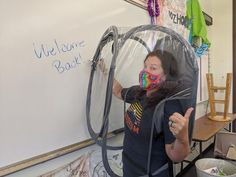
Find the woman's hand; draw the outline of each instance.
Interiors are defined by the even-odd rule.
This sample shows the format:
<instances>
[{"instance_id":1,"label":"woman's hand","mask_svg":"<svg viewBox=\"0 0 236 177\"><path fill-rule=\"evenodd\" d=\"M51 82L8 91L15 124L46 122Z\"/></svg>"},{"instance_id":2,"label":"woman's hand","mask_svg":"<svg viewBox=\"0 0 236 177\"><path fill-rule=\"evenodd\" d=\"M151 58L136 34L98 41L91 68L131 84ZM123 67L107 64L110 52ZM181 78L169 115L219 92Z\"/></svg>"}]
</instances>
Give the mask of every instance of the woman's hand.
<instances>
[{"instance_id":1,"label":"woman's hand","mask_svg":"<svg viewBox=\"0 0 236 177\"><path fill-rule=\"evenodd\" d=\"M176 112L170 116L169 120L169 124L170 130L176 138L176 140L171 144L166 144L165 148L167 153L167 154L172 161L176 162L180 162L186 158L190 151L189 139L188 134L188 129L189 119L191 114L193 110L193 108L189 108L186 112L184 116Z\"/></svg>"},{"instance_id":2,"label":"woman's hand","mask_svg":"<svg viewBox=\"0 0 236 177\"><path fill-rule=\"evenodd\" d=\"M177 139L180 141L188 141L188 130L189 118L193 110L193 108L188 108L184 116L178 113L177 112L171 115L169 119L169 124L170 130L176 138Z\"/></svg>"},{"instance_id":3,"label":"woman's hand","mask_svg":"<svg viewBox=\"0 0 236 177\"><path fill-rule=\"evenodd\" d=\"M115 79L113 81L113 93L117 98L122 99L121 94L121 92L123 88L119 82Z\"/></svg>"},{"instance_id":4,"label":"woman's hand","mask_svg":"<svg viewBox=\"0 0 236 177\"><path fill-rule=\"evenodd\" d=\"M101 72L105 75L107 75L108 74L108 70L104 61L104 59L100 59L98 62L98 66Z\"/></svg>"}]
</instances>

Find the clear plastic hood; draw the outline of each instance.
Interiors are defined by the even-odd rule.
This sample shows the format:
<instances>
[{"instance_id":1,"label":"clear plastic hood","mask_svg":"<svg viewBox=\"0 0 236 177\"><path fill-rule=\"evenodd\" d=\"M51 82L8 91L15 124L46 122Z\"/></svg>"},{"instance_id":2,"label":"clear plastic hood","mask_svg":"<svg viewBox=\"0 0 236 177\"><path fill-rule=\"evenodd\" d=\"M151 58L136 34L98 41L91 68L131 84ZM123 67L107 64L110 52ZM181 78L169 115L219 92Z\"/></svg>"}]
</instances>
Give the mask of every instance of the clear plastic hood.
<instances>
[{"instance_id":1,"label":"clear plastic hood","mask_svg":"<svg viewBox=\"0 0 236 177\"><path fill-rule=\"evenodd\" d=\"M87 99L87 119L88 127L91 137L99 144L107 149L118 149L122 147L122 142L119 144L106 144L107 133L119 129L123 127L123 123L124 103L112 95L113 78L114 78L120 82L123 87L128 87L139 84L139 73L143 68L144 60L149 52L157 50L160 52L167 51L173 55L176 61L179 72L178 76L170 78L167 77L167 80L180 80L185 82L186 87L176 93L173 93L170 99L180 99L184 110L191 106L195 107L196 103L198 76L198 67L194 52L188 42L178 34L172 30L167 28L154 25L144 25L133 28L118 28L114 26L110 27L103 35L98 46L94 56L90 76ZM157 105L154 117L159 117L154 122L157 132L161 132L162 128L159 123L163 117L163 113L164 101L158 105ZM189 128L189 137L191 138L195 114L195 110L191 116Z\"/></svg>"}]
</instances>

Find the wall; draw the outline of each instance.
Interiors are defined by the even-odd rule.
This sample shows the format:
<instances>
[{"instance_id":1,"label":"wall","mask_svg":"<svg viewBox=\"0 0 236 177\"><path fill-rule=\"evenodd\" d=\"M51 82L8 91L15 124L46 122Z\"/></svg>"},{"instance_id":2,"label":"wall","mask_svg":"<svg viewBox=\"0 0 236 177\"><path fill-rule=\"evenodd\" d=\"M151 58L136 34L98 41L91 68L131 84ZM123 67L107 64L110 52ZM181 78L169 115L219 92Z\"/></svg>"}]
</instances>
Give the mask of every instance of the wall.
<instances>
[{"instance_id":1,"label":"wall","mask_svg":"<svg viewBox=\"0 0 236 177\"><path fill-rule=\"evenodd\" d=\"M209 108L207 106L207 102L205 101L206 102L202 102L198 104L197 103L196 114L196 119L201 117L205 115L208 111L209 113ZM199 0L200 5L203 11L210 15L211 17L212 15L212 2L208 0L207 1L205 0ZM208 36L209 41L211 42L213 37L212 36L212 28L213 30L214 26L207 26L207 30ZM211 58L212 50L210 48L209 56L211 60ZM209 67L211 67L211 62L210 65Z\"/></svg>"},{"instance_id":2,"label":"wall","mask_svg":"<svg viewBox=\"0 0 236 177\"><path fill-rule=\"evenodd\" d=\"M233 61L232 50L232 15L232 0L224 0L226 1L218 0L199 0L203 11L210 15L213 19L213 26L207 26L208 36L209 40L211 44L209 56L210 62L210 68L209 72L213 73L215 84L219 86L224 86L226 81L226 72L232 72L232 65ZM207 105L206 101L205 103L201 103L197 105L196 119L204 115L206 111ZM215 95L220 99L224 99L224 92L219 92ZM232 88L231 92L229 112L232 112ZM216 111L223 111L223 105L216 105ZM209 112L209 107L208 110Z\"/></svg>"},{"instance_id":3,"label":"wall","mask_svg":"<svg viewBox=\"0 0 236 177\"><path fill-rule=\"evenodd\" d=\"M212 62L211 71L214 75L215 80L215 84L220 85L225 85L226 75L227 72L232 72L233 57L232 54L233 49L232 46L232 38L233 40L232 33L233 35L232 26L232 19L233 15L232 8L232 0L211 0L212 2L212 10L213 24L212 37L211 58ZM232 112L232 94L231 95L229 112ZM222 105L221 107L217 106L218 110L222 110ZM221 92L220 99L221 97L222 99L223 95ZM231 92L232 93L232 89Z\"/></svg>"}]
</instances>

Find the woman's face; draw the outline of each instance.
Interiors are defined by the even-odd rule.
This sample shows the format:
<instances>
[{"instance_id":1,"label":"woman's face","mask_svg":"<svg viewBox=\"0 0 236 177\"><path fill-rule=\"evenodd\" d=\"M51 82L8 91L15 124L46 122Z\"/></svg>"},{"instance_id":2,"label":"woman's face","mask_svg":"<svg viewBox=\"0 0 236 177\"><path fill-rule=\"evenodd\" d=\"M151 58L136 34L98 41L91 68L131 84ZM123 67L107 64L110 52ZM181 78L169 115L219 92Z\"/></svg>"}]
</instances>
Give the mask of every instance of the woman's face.
<instances>
[{"instance_id":1,"label":"woman's face","mask_svg":"<svg viewBox=\"0 0 236 177\"><path fill-rule=\"evenodd\" d=\"M144 63L144 69L151 73L151 74L158 75L161 77L165 76L164 75L164 71L162 67L161 61L158 57L154 56L149 56Z\"/></svg>"}]
</instances>

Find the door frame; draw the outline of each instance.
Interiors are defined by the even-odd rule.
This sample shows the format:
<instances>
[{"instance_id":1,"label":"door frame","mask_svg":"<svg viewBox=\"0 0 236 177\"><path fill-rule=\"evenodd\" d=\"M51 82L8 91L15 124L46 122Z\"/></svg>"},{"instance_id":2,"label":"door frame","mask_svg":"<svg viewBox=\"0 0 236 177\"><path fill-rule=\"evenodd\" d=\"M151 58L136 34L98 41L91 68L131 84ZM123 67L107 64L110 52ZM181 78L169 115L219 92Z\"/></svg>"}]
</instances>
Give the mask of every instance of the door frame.
<instances>
[{"instance_id":1,"label":"door frame","mask_svg":"<svg viewBox=\"0 0 236 177\"><path fill-rule=\"evenodd\" d=\"M235 115L236 111L236 1L232 0L233 2L233 7L232 5L233 11L233 32L232 37L233 35L233 112ZM236 121L234 121L233 124L233 131L236 132Z\"/></svg>"}]
</instances>

